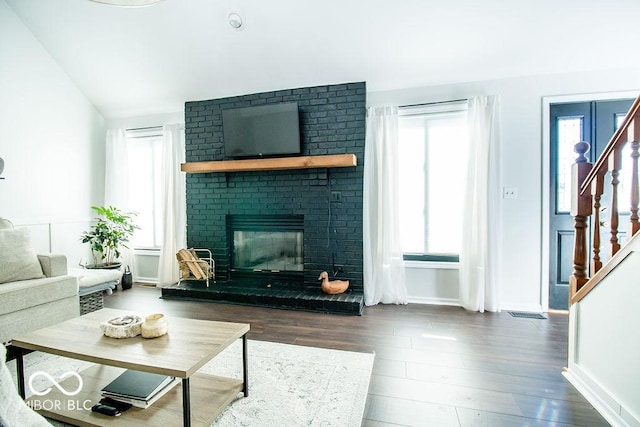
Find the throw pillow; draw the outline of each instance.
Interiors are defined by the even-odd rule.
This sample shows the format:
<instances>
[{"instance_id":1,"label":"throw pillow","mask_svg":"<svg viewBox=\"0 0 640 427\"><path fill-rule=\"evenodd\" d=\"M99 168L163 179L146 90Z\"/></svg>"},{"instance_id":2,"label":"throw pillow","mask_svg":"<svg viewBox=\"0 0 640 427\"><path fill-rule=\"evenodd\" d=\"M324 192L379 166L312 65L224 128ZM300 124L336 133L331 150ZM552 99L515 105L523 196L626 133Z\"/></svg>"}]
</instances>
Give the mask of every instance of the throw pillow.
<instances>
[{"instance_id":1,"label":"throw pillow","mask_svg":"<svg viewBox=\"0 0 640 427\"><path fill-rule=\"evenodd\" d=\"M0 229L0 284L9 282L39 278L45 277L35 251L31 248L29 230L24 227L19 229Z\"/></svg>"}]
</instances>

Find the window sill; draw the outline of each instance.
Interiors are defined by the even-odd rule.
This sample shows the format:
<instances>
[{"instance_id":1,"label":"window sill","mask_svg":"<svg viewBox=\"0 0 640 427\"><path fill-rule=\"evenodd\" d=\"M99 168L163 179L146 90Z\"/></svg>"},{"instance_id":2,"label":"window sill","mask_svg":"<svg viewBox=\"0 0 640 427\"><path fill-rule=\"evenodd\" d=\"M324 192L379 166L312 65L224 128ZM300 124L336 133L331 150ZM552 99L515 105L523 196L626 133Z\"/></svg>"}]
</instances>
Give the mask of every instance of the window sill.
<instances>
[{"instance_id":1,"label":"window sill","mask_svg":"<svg viewBox=\"0 0 640 427\"><path fill-rule=\"evenodd\" d=\"M134 255L154 256L158 256L159 258L160 252L160 248L134 248L133 251Z\"/></svg>"},{"instance_id":2,"label":"window sill","mask_svg":"<svg viewBox=\"0 0 640 427\"><path fill-rule=\"evenodd\" d=\"M430 269L459 270L459 262L452 262L430 261L404 261L404 268L421 269Z\"/></svg>"}]
</instances>

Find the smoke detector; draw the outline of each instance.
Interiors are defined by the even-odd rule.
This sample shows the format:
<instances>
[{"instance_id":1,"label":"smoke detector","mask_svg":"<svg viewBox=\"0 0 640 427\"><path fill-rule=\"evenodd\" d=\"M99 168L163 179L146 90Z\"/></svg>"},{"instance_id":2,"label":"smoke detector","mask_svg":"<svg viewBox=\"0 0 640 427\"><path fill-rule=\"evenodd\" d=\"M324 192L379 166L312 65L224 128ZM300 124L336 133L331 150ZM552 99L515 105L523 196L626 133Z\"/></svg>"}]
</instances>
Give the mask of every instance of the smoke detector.
<instances>
[{"instance_id":1,"label":"smoke detector","mask_svg":"<svg viewBox=\"0 0 640 427\"><path fill-rule=\"evenodd\" d=\"M228 19L229 25L233 28L237 30L241 29L243 25L243 21L241 16L237 13L233 12L229 14Z\"/></svg>"}]
</instances>

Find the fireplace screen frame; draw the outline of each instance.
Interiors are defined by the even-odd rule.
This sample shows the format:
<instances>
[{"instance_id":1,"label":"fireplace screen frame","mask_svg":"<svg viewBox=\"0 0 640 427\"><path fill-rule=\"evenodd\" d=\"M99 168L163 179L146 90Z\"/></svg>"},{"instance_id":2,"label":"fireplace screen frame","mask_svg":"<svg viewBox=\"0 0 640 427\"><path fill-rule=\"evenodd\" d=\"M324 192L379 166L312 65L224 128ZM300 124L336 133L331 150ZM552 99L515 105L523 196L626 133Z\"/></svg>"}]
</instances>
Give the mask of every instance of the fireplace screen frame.
<instances>
[{"instance_id":1,"label":"fireplace screen frame","mask_svg":"<svg viewBox=\"0 0 640 427\"><path fill-rule=\"evenodd\" d=\"M302 266L301 270L254 269L252 268L245 268L236 266L234 251L236 231L255 232L297 232L302 233L302 241L304 241L304 215L227 215L226 220L229 262L229 271L231 279L253 278L263 278L285 280L303 280L304 276L304 242L299 247L299 252L295 256L300 258Z\"/></svg>"}]
</instances>

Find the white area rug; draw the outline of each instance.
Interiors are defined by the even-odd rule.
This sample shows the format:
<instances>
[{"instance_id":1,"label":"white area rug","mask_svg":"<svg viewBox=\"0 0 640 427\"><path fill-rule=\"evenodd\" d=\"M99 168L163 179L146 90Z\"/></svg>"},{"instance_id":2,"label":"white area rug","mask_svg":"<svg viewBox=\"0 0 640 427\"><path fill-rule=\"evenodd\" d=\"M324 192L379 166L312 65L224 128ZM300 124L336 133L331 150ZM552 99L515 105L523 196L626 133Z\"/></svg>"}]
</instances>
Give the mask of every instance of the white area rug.
<instances>
[{"instance_id":1,"label":"white area rug","mask_svg":"<svg viewBox=\"0 0 640 427\"><path fill-rule=\"evenodd\" d=\"M360 426L364 410L374 358L373 354L350 352L249 340L248 344L249 360L249 397L235 399L212 425L219 426ZM55 378L70 370L81 371L92 364L80 361L36 352L25 356L25 377L36 371L45 371ZM200 372L242 379L241 350L241 339L237 341L201 369ZM34 381L34 389L44 389L50 386L47 379L36 377L39 381ZM10 370L15 377L15 360L8 363Z\"/></svg>"}]
</instances>

